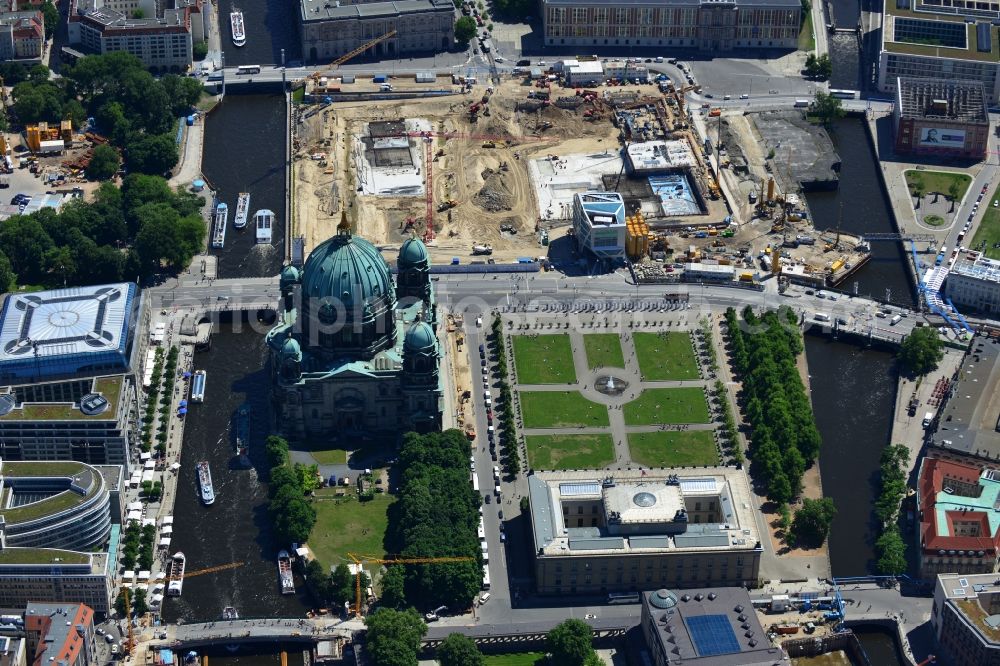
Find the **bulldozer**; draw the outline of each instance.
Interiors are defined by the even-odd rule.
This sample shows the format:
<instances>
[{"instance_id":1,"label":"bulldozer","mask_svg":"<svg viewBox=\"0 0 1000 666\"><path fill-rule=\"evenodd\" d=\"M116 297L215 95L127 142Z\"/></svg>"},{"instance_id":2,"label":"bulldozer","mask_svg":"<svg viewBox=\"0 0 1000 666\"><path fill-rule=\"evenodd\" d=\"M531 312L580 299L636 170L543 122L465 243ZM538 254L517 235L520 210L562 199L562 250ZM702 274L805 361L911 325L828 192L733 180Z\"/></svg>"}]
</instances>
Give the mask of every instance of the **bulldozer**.
<instances>
[{"instance_id":1,"label":"bulldozer","mask_svg":"<svg viewBox=\"0 0 1000 666\"><path fill-rule=\"evenodd\" d=\"M452 199L446 199L439 204L438 208L438 212L444 212L449 210L453 208L458 205L458 202Z\"/></svg>"}]
</instances>

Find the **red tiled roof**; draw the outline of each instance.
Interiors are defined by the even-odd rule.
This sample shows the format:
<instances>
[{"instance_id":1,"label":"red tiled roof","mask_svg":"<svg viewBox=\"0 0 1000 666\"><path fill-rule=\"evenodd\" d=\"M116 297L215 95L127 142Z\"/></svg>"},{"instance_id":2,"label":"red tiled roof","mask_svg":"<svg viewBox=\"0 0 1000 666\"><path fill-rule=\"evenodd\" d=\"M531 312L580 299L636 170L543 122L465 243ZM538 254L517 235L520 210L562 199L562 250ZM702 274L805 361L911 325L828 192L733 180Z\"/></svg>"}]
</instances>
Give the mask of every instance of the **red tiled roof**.
<instances>
[{"instance_id":1,"label":"red tiled roof","mask_svg":"<svg viewBox=\"0 0 1000 666\"><path fill-rule=\"evenodd\" d=\"M947 511L946 516L951 534L955 533L954 522L958 518L965 522L979 522L982 536L946 536L937 534L934 509L937 494L945 489L945 479L953 479L971 484L977 484L982 471L978 466L932 458L925 458L918 483L922 515L920 525L921 544L924 551L953 550L981 550L994 554L1000 546L1000 531L996 534L990 535L988 515L981 511Z\"/></svg>"}]
</instances>

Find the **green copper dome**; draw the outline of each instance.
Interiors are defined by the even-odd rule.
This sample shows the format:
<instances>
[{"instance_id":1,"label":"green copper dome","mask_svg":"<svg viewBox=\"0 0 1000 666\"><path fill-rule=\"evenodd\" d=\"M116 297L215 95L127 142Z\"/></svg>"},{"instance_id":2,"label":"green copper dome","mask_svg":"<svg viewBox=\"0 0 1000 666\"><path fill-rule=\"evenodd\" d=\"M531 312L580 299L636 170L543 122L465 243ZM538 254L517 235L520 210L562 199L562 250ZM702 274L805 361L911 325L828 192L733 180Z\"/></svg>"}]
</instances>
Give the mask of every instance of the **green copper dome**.
<instances>
[{"instance_id":1,"label":"green copper dome","mask_svg":"<svg viewBox=\"0 0 1000 666\"><path fill-rule=\"evenodd\" d=\"M342 302L345 307L350 308L365 304L383 302L391 308L396 298L388 264L377 249L367 240L342 231L316 247L310 254L303 269L301 279L303 297L307 299L329 299Z\"/></svg>"},{"instance_id":2,"label":"green copper dome","mask_svg":"<svg viewBox=\"0 0 1000 666\"><path fill-rule=\"evenodd\" d=\"M281 350L282 357L291 358L299 358L301 354L300 346L297 340L292 337L288 337L282 345Z\"/></svg>"},{"instance_id":3,"label":"green copper dome","mask_svg":"<svg viewBox=\"0 0 1000 666\"><path fill-rule=\"evenodd\" d=\"M412 325L407 332L404 341L404 349L414 351L423 351L433 349L436 343L436 338L433 330L431 326L425 322L420 321Z\"/></svg>"},{"instance_id":4,"label":"green copper dome","mask_svg":"<svg viewBox=\"0 0 1000 666\"><path fill-rule=\"evenodd\" d=\"M403 243L400 249L397 262L397 266L401 270L421 264L426 264L428 261L428 255L425 245L418 238L410 238Z\"/></svg>"}]
</instances>

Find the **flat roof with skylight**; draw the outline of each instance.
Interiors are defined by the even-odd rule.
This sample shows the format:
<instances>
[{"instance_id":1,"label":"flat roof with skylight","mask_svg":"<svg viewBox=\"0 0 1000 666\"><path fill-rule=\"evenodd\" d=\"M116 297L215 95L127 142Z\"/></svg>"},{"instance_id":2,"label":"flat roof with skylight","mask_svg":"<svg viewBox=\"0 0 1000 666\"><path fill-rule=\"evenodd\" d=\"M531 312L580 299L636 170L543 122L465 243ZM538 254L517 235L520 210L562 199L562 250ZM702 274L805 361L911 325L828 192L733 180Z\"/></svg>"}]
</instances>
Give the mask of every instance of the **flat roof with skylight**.
<instances>
[{"instance_id":1,"label":"flat roof with skylight","mask_svg":"<svg viewBox=\"0 0 1000 666\"><path fill-rule=\"evenodd\" d=\"M989 124L989 119L985 89L981 82L949 79L897 77L897 102L901 117L909 118Z\"/></svg>"}]
</instances>

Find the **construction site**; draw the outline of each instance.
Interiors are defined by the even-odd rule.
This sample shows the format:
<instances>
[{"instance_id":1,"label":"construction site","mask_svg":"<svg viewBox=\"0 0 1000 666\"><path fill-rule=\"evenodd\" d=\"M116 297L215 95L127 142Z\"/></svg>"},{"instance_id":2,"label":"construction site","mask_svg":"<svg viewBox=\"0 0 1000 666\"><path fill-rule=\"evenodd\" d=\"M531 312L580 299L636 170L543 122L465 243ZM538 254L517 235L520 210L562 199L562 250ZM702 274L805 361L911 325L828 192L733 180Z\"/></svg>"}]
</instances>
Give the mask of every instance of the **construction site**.
<instances>
[{"instance_id":1,"label":"construction site","mask_svg":"<svg viewBox=\"0 0 1000 666\"><path fill-rule=\"evenodd\" d=\"M868 248L859 238L832 231L820 235L813 230L800 191L799 166L787 150L788 166L772 166L774 155L759 155L760 132L722 132L724 144L738 159L723 151L714 165L710 121L722 112L688 109L685 96L693 87L677 89L662 77L658 84L578 88L563 86L560 74L524 75L486 85L472 77L427 75L357 79L327 71L304 80L306 104L296 107L293 144L293 236L303 236L305 253L333 234L343 208L357 232L388 251L413 234L426 240L434 264L509 262L545 256L554 264L592 260L574 241L574 197L585 192L615 192L623 198L628 236L619 259L628 259L640 280L671 281L705 277L757 283L765 274L780 272L793 281L819 286L837 284L867 262ZM823 152L823 145L813 150L795 148L797 156ZM727 122L748 122L742 117L727 117ZM728 186L720 187L715 170Z\"/></svg>"}]
</instances>

